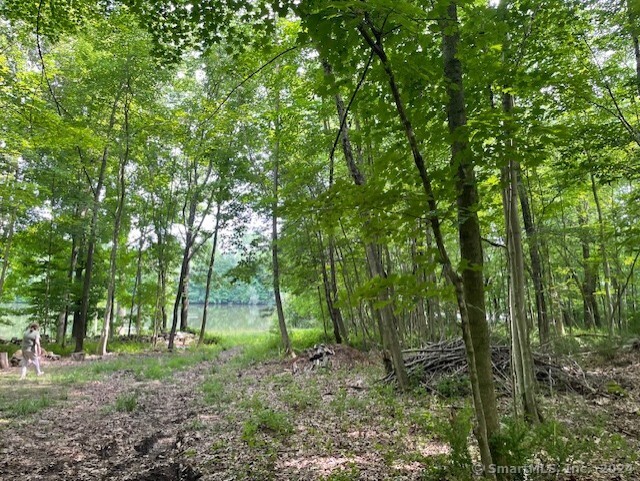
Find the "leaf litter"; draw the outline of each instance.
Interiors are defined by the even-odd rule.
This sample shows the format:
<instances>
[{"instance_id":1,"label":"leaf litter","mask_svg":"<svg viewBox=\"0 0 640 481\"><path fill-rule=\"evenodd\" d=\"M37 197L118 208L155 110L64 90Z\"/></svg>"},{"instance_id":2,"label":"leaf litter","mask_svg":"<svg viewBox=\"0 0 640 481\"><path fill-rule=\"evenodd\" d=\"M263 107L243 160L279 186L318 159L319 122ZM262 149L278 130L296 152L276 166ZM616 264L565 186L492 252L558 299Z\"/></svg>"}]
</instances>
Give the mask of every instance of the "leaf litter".
<instances>
[{"instance_id":1,"label":"leaf litter","mask_svg":"<svg viewBox=\"0 0 640 481\"><path fill-rule=\"evenodd\" d=\"M168 379L139 381L132 371L114 372L103 379L71 387L66 400L33 414L0 424L0 480L21 479L28 481L109 480L138 481L247 480L388 479L423 480L425 469L449 455L450 447L432 426L436 419L447 419L448 404L427 393L399 395L378 380L384 376L379 357L335 345L329 365L315 368L302 357L292 360L276 360L248 364L236 361L238 350L224 351L217 360L207 361L178 372ZM569 426L581 426L600 415L604 432L622 436L636 449L640 446L638 353L630 353L629 362L604 368L612 378L624 379L625 389L616 397L586 399L574 394L558 394L544 399L544 408ZM136 392L134 409L113 409L120 397ZM596 473L580 476L580 480L617 479L637 479L633 477L613 477ZM214 383L208 398L202 390L208 381ZM600 450L600 438L594 434L593 447ZM560 476L553 479L573 479Z\"/></svg>"}]
</instances>

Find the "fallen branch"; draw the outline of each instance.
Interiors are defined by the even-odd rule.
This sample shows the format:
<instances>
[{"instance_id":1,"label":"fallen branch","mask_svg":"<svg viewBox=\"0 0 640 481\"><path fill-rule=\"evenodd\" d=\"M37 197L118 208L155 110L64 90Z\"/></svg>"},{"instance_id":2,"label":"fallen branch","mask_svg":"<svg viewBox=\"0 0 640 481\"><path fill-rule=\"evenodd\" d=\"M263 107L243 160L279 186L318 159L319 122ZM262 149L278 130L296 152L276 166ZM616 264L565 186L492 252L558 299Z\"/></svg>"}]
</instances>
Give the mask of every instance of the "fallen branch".
<instances>
[{"instance_id":1,"label":"fallen branch","mask_svg":"<svg viewBox=\"0 0 640 481\"><path fill-rule=\"evenodd\" d=\"M429 344L423 348L403 351L407 373L430 391L437 391L438 383L444 379L467 374L467 362L464 344L462 340L455 340ZM536 378L540 384L552 390L578 393L585 396L590 396L607 393L599 388L602 384L595 376L587 374L576 362L565 358L557 358L545 353L534 353L534 367ZM497 386L501 391L511 393L510 347L503 345L494 345L492 349L492 358L493 370ZM395 373L391 372L382 380L386 382L395 382Z\"/></svg>"}]
</instances>

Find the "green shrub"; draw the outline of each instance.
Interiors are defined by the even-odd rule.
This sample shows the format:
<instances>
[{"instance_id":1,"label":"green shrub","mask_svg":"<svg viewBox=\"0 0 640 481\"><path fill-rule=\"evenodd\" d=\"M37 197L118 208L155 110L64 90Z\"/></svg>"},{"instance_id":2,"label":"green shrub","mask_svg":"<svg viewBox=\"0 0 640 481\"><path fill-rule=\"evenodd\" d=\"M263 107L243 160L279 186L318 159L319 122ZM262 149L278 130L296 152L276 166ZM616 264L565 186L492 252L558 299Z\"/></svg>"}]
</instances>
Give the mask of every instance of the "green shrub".
<instances>
[{"instance_id":1,"label":"green shrub","mask_svg":"<svg viewBox=\"0 0 640 481\"><path fill-rule=\"evenodd\" d=\"M471 387L469 379L467 375L453 374L441 378L436 385L436 391L442 396L447 399L454 398L461 398L471 396Z\"/></svg>"}]
</instances>

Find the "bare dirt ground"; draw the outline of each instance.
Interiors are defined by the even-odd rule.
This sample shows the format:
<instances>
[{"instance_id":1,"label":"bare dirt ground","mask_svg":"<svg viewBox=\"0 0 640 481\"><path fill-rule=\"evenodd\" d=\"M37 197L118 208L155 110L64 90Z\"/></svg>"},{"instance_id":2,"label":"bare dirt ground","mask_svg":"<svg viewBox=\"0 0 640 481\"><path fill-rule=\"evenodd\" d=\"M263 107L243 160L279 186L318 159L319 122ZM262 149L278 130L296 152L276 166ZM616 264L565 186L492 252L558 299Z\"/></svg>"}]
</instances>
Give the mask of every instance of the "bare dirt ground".
<instances>
[{"instance_id":1,"label":"bare dirt ground","mask_svg":"<svg viewBox=\"0 0 640 481\"><path fill-rule=\"evenodd\" d=\"M382 374L379 361L348 348L338 347L329 367L313 369L306 359L252 363L237 362L239 350L223 351L216 360L198 363L162 380L141 380L127 369L111 373L98 380L70 385L58 402L36 413L7 419L0 413L0 480L52 481L99 480L145 481L238 480L421 480L431 465L441 464L451 449L442 435L442 419L447 420L452 404L459 406L460 402L415 394L398 396L388 387L375 382ZM638 464L627 454L640 446L640 412L638 408L638 371L640 356L636 352L608 368L628 381L619 396L587 400L572 396L561 395L544 400L544 410L579 430L593 423L593 436L583 448L599 466L614 461L633 466L634 472L607 473L591 472L578 476L534 477L530 479L637 480ZM46 377L16 387L15 374L0 374L1 395L7 395L12 388L32 388L32 395L62 388L47 385ZM119 401L130 396L136 401L130 409L115 408ZM610 444L617 439L625 449ZM72 369L73 363L56 369ZM456 479L448 476L427 479Z\"/></svg>"}]
</instances>

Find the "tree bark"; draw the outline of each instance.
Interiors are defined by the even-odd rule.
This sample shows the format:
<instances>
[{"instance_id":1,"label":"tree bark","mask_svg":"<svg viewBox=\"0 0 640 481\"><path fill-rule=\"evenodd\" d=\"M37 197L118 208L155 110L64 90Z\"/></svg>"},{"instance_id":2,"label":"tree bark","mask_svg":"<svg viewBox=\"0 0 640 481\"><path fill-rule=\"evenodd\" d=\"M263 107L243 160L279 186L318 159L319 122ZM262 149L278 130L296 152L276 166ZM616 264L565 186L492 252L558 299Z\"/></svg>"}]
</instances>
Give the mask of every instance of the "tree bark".
<instances>
[{"instance_id":1,"label":"tree bark","mask_svg":"<svg viewBox=\"0 0 640 481\"><path fill-rule=\"evenodd\" d=\"M590 176L592 190L598 216L599 232L599 244L603 267L604 275L605 297L605 321L610 335L613 335L614 323L614 316L615 314L610 285L611 283L611 271L606 249L605 228L602 209L593 172Z\"/></svg>"},{"instance_id":2,"label":"tree bark","mask_svg":"<svg viewBox=\"0 0 640 481\"><path fill-rule=\"evenodd\" d=\"M2 268L0 272L0 300L2 297L6 275L8 270L9 264L9 260L14 233L15 225L15 215L12 211L10 218L7 235L4 240L4 247L2 255Z\"/></svg>"},{"instance_id":3,"label":"tree bark","mask_svg":"<svg viewBox=\"0 0 640 481\"><path fill-rule=\"evenodd\" d=\"M379 307L374 310L378 320L379 328L385 348L389 350L393 366L400 390L408 389L409 383L401 348L393 316L392 302L389 297L388 288L384 288L377 294ZM345 106L340 94L336 91L335 98L336 107L341 128L340 136L345 160L354 184L358 186L365 186L366 178L362 173L354 157L347 124L344 120L347 114ZM371 277L385 279L386 275L382 266L382 261L376 241L366 243L365 250L367 263ZM324 65L325 73L333 84L331 66L325 60ZM369 221L365 218L365 227Z\"/></svg>"},{"instance_id":4,"label":"tree bark","mask_svg":"<svg viewBox=\"0 0 640 481\"><path fill-rule=\"evenodd\" d=\"M124 158L121 162L118 175L119 181L119 192L114 224L112 239L112 246L110 256L109 281L107 293L107 303L105 309L103 327L98 349L98 354L103 356L107 354L107 344L109 337L115 290L115 285L117 262L117 254L119 243L120 230L126 192L125 177L125 170L128 158L128 144L127 146Z\"/></svg>"},{"instance_id":5,"label":"tree bark","mask_svg":"<svg viewBox=\"0 0 640 481\"><path fill-rule=\"evenodd\" d=\"M587 232L583 232L581 236L581 242L584 278L581 286L581 290L583 297L584 321L586 328L600 328L602 323L597 302L595 295L597 284L597 276L595 267L590 251L591 251ZM585 229L587 229L588 218L587 211L588 206L585 205L585 213L579 216L579 223Z\"/></svg>"},{"instance_id":6,"label":"tree bark","mask_svg":"<svg viewBox=\"0 0 640 481\"><path fill-rule=\"evenodd\" d=\"M470 376L475 383L474 392L480 399L475 401L480 430L485 429L480 433L479 440L482 460L487 475L496 453L495 447L491 444L499 432L499 423L493 379L489 334L484 302L483 256L479 222L476 211L479 201L473 163L464 132L467 121L461 62L458 57L458 46L460 37L456 3L452 1L447 8L447 19L442 22L443 34L442 46L444 62L444 76L447 87L447 114L451 143L451 163L456 172L456 178L460 256L465 265L462 274L462 288L465 308L467 312L468 330L463 316L463 334L466 329L465 342L470 360L470 369L475 364L476 376Z\"/></svg>"},{"instance_id":7,"label":"tree bark","mask_svg":"<svg viewBox=\"0 0 640 481\"><path fill-rule=\"evenodd\" d=\"M127 99L124 110L125 124L125 151L120 163L118 174L118 201L115 216L110 257L109 280L107 294L107 303L105 309L104 319L102 332L98 348L98 354L104 356L107 354L107 344L109 337L111 320L113 317L113 305L115 294L115 286L118 248L122 216L124 208L126 193L125 171L128 163L130 151L129 132L129 100Z\"/></svg>"},{"instance_id":8,"label":"tree bark","mask_svg":"<svg viewBox=\"0 0 640 481\"><path fill-rule=\"evenodd\" d=\"M184 284L188 282L189 270L189 264L191 256L191 252L194 242L195 235L193 229L197 207L197 203L195 197L190 201L189 208L189 214L187 220L187 229L181 266L180 275L176 297L173 308L172 323L168 346L169 351L173 349L175 336L177 330L178 312L185 291Z\"/></svg>"},{"instance_id":9,"label":"tree bark","mask_svg":"<svg viewBox=\"0 0 640 481\"><path fill-rule=\"evenodd\" d=\"M202 322L199 336L198 345L202 344L205 336L207 319L210 294L217 248L219 231L221 216L221 201L218 201L216 209L214 231L212 245L212 250L208 266L205 294L203 313Z\"/></svg>"},{"instance_id":10,"label":"tree bark","mask_svg":"<svg viewBox=\"0 0 640 481\"><path fill-rule=\"evenodd\" d=\"M529 246L529 253L536 303L537 322L541 345L547 344L550 338L550 325L544 283L544 271L541 259L537 229L534 223L527 191L522 181L522 176L519 175L518 192L527 239Z\"/></svg>"},{"instance_id":11,"label":"tree bark","mask_svg":"<svg viewBox=\"0 0 640 481\"><path fill-rule=\"evenodd\" d=\"M485 317L482 248L478 220L475 210L477 206L476 182L469 151L462 135L466 121L466 111L462 78L462 67L456 53L459 40L459 30L456 2L450 2L447 7L446 16L441 22L445 80L447 87L447 115L452 142L451 146L452 166L455 171L461 256L464 266L462 276L458 275L453 268L444 243L437 206L432 187L413 127L409 119L389 61L382 44L382 33L374 27L368 18L358 28L367 43L379 58L387 76L398 114L402 123L425 193L429 210L429 219L443 270L454 287L462 324L462 331L468 359L469 371L478 426L476 435L485 472L489 475L494 456L498 455L497 446L491 444L499 432L499 426L492 369L488 327ZM371 30L373 38L366 29L367 25Z\"/></svg>"},{"instance_id":12,"label":"tree bark","mask_svg":"<svg viewBox=\"0 0 640 481\"><path fill-rule=\"evenodd\" d=\"M522 242L522 231L519 218L518 205L519 177L520 167L518 162L509 157L506 165L502 170L503 194L503 206L505 219L510 287L511 352L511 362L514 379L514 398L516 402L522 405L525 419L532 424L537 424L541 421L536 398L536 383L530 346L529 325L526 313L526 288L524 258ZM502 99L503 111L508 117L512 116L514 108L514 98L512 94L505 92ZM509 127L506 128L506 150L508 155L514 155L514 139Z\"/></svg>"},{"instance_id":13,"label":"tree bark","mask_svg":"<svg viewBox=\"0 0 640 481\"><path fill-rule=\"evenodd\" d=\"M190 268L190 258L186 265L186 273L181 286L182 291L181 294L180 325L180 331L186 331L188 328L189 297Z\"/></svg>"},{"instance_id":14,"label":"tree bark","mask_svg":"<svg viewBox=\"0 0 640 481\"><path fill-rule=\"evenodd\" d=\"M272 256L273 289L282 344L286 355L294 355L286 324L283 307L280 288L280 276L278 234L278 207L280 154L280 137L281 133L280 116L280 94L279 87L276 87L275 110L276 114L275 125L275 140L272 153L273 161L273 192L272 215L272 236L271 240Z\"/></svg>"},{"instance_id":15,"label":"tree bark","mask_svg":"<svg viewBox=\"0 0 640 481\"><path fill-rule=\"evenodd\" d=\"M387 76L397 110L413 155L427 199L429 219L441 262L446 276L454 286L462 323L462 331L468 358L469 370L478 427L476 432L483 464L488 476L495 455L499 454L491 441L498 438L499 426L492 372L488 329L484 307L484 288L482 276L482 253L478 220L475 211L477 204L477 195L473 165L470 161L466 142L461 139L461 132L466 124L466 116L461 64L457 58L457 48L459 37L456 3L452 2L447 7L446 17L441 23L443 35L442 45L444 61L444 75L447 86L448 101L447 108L450 132L453 140L451 145L452 163L456 175L460 246L464 269L461 277L454 271L447 253L440 227L437 205L431 184L413 127L408 117L390 63L382 45L382 34L372 24L368 18L358 28L365 40L379 58ZM374 39L366 29L367 25L371 29Z\"/></svg>"},{"instance_id":16,"label":"tree bark","mask_svg":"<svg viewBox=\"0 0 640 481\"><path fill-rule=\"evenodd\" d=\"M76 341L75 352L82 352L83 348L84 338L86 334L87 320L90 301L90 292L96 244L98 215L101 203L100 198L106 173L109 149L108 145L104 147L99 170L97 183L93 192L92 213L88 243L81 303L80 312L77 329L74 321L74 329L76 329ZM109 137L115 124L117 107L122 92L118 92L113 103L109 122L108 135Z\"/></svg>"},{"instance_id":17,"label":"tree bark","mask_svg":"<svg viewBox=\"0 0 640 481\"><path fill-rule=\"evenodd\" d=\"M136 298L138 298L138 306L139 304L139 291L141 282L142 268L142 257L145 235L144 231L141 231L140 240L138 247L137 261L136 266L136 275L134 283L134 288L132 294L131 308L130 308L128 328L128 336L131 336L131 329L133 318L133 312L136 305ZM140 333L138 321L136 321L136 333L139 337Z\"/></svg>"},{"instance_id":18,"label":"tree bark","mask_svg":"<svg viewBox=\"0 0 640 481\"><path fill-rule=\"evenodd\" d=\"M86 332L88 313L90 301L90 292L96 244L98 215L100 206L100 197L104 182L106 171L108 156L108 147L105 147L103 153L97 182L94 194L92 206L92 215L88 243L82 294L80 313L76 330L76 339L75 352L83 352L83 347L84 339ZM74 322L74 328L76 327Z\"/></svg>"},{"instance_id":19,"label":"tree bark","mask_svg":"<svg viewBox=\"0 0 640 481\"><path fill-rule=\"evenodd\" d=\"M0 352L0 370L5 370L10 368L10 366L7 352Z\"/></svg>"},{"instance_id":20,"label":"tree bark","mask_svg":"<svg viewBox=\"0 0 640 481\"><path fill-rule=\"evenodd\" d=\"M640 42L639 40L640 26L638 26L638 22L640 15L640 6L636 0L627 0L627 13L628 15L630 32L634 50L636 73L636 87L639 97L640 95Z\"/></svg>"}]
</instances>

